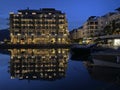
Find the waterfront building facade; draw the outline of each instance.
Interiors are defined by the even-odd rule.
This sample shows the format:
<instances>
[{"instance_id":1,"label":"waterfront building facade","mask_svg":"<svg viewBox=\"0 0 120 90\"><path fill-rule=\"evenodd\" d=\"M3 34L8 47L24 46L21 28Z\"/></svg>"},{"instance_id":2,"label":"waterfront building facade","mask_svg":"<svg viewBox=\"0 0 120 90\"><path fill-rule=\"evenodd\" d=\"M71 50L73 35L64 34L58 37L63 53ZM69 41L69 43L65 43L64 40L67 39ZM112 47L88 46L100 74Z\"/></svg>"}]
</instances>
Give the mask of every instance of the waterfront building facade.
<instances>
[{"instance_id":1,"label":"waterfront building facade","mask_svg":"<svg viewBox=\"0 0 120 90\"><path fill-rule=\"evenodd\" d=\"M37 10L31 10L28 8L29 9L22 10L18 10L18 13L10 12L10 31L11 43L14 44L46 44L68 44L68 28L68 24L67 22L65 13L62 13L61 11L53 9L54 8L44 8Z\"/></svg>"},{"instance_id":2,"label":"waterfront building facade","mask_svg":"<svg viewBox=\"0 0 120 90\"><path fill-rule=\"evenodd\" d=\"M116 12L113 12L105 14L107 15L101 16L105 18L103 19L107 21L104 21L107 23L103 24L105 27L105 29L103 30L108 31L103 34L106 35L119 35L120 33L120 25L119 27L120 23L120 11Z\"/></svg>"},{"instance_id":3,"label":"waterfront building facade","mask_svg":"<svg viewBox=\"0 0 120 90\"><path fill-rule=\"evenodd\" d=\"M78 27L80 28L74 29L71 31L70 30L70 34L72 38L73 39L79 39L84 37L82 37L83 33L83 27Z\"/></svg>"},{"instance_id":4,"label":"waterfront building facade","mask_svg":"<svg viewBox=\"0 0 120 90\"><path fill-rule=\"evenodd\" d=\"M77 36L77 32L78 30L77 29L73 29L73 30L69 32L70 34L71 39L74 40L78 38Z\"/></svg>"},{"instance_id":5,"label":"waterfront building facade","mask_svg":"<svg viewBox=\"0 0 120 90\"><path fill-rule=\"evenodd\" d=\"M86 38L90 38L99 36L100 32L99 23L98 18L100 18L96 16L92 16L90 17L89 17L85 24L83 26L83 37Z\"/></svg>"},{"instance_id":6,"label":"waterfront building facade","mask_svg":"<svg viewBox=\"0 0 120 90\"><path fill-rule=\"evenodd\" d=\"M99 17L100 16L90 16L87 20L83 25L81 29L72 29L74 30L70 32L71 37L75 39L83 38L83 42L90 43L88 42L92 42L97 38L98 38L102 36L109 35L119 35L120 33L120 25L119 27L120 21L120 11L116 11L118 12L111 12Z\"/></svg>"}]
</instances>

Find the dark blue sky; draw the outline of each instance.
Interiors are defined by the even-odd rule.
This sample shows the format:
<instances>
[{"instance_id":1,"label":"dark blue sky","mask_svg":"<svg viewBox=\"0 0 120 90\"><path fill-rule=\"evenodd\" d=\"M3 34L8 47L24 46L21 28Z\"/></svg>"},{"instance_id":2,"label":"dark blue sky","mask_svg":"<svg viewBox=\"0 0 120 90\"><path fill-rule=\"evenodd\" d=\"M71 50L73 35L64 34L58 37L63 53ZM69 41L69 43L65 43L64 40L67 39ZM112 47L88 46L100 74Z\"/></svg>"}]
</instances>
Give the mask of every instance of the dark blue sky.
<instances>
[{"instance_id":1,"label":"dark blue sky","mask_svg":"<svg viewBox=\"0 0 120 90\"><path fill-rule=\"evenodd\" d=\"M3 28L7 27L6 26L5 24L6 22L7 21L4 19L9 17L9 12L12 11L17 12L18 9L26 9L28 7L31 9L48 8L55 8L62 11L63 12L65 12L67 16L69 26L69 30L74 29L72 28L76 28L80 26L86 21L89 16L93 15L100 16L112 11L117 8L120 7L120 0L0 0L0 29Z\"/></svg>"}]
</instances>

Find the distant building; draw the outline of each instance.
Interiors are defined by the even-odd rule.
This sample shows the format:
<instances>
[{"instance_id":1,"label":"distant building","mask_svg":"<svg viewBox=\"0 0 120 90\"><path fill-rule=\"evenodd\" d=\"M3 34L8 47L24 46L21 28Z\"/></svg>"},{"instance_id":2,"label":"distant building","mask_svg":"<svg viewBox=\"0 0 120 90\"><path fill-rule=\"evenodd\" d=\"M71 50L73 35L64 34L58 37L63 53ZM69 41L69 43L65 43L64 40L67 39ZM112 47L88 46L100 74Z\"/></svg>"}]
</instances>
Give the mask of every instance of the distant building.
<instances>
[{"instance_id":1,"label":"distant building","mask_svg":"<svg viewBox=\"0 0 120 90\"><path fill-rule=\"evenodd\" d=\"M70 33L70 38L73 40L77 39L77 29L74 29L68 33Z\"/></svg>"},{"instance_id":2,"label":"distant building","mask_svg":"<svg viewBox=\"0 0 120 90\"><path fill-rule=\"evenodd\" d=\"M76 29L72 29L74 30L70 32L71 37L74 39L84 38L83 39L84 41L88 41L88 42L90 41L91 42L90 40L94 41L94 39L100 37L100 36L104 36L105 34L104 29L108 24L112 30L113 26L114 25L111 25L115 23L116 25L114 26L114 30L116 27L115 34L120 34L120 29L119 25L120 21L120 11L117 12L111 12L104 15L100 17L96 16L90 16L87 21L83 24L82 28L78 29L80 28Z\"/></svg>"},{"instance_id":3,"label":"distant building","mask_svg":"<svg viewBox=\"0 0 120 90\"><path fill-rule=\"evenodd\" d=\"M98 18L100 18L96 16L93 16L89 17L85 24L83 26L83 37L86 38L90 38L98 36L100 32L99 25L99 23Z\"/></svg>"},{"instance_id":4,"label":"distant building","mask_svg":"<svg viewBox=\"0 0 120 90\"><path fill-rule=\"evenodd\" d=\"M84 38L83 37L83 27L78 27L80 28L74 29L71 31L70 30L70 35L73 40L78 39Z\"/></svg>"},{"instance_id":5,"label":"distant building","mask_svg":"<svg viewBox=\"0 0 120 90\"><path fill-rule=\"evenodd\" d=\"M70 33L70 34L73 39L77 39L84 38L82 39L89 38L96 37L100 35L101 33L100 20L97 19L100 18L96 16L92 16L90 17L89 17L87 21L83 24L83 26L77 29L73 29Z\"/></svg>"},{"instance_id":6,"label":"distant building","mask_svg":"<svg viewBox=\"0 0 120 90\"><path fill-rule=\"evenodd\" d=\"M54 8L43 8L39 10L31 10L28 8L29 9L22 10L18 10L18 13L10 12L10 31L11 43L14 44L42 44L67 44L68 42L68 24L67 22L65 13L62 13L61 11L53 9Z\"/></svg>"}]
</instances>

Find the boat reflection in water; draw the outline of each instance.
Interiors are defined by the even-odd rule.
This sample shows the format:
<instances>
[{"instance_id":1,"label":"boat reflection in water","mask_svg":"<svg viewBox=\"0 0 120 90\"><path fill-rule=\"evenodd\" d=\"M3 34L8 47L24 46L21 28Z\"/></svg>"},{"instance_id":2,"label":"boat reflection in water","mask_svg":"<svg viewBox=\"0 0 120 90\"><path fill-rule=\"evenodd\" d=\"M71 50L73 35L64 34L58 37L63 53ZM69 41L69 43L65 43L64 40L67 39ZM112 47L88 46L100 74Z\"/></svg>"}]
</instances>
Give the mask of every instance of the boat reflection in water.
<instances>
[{"instance_id":1,"label":"boat reflection in water","mask_svg":"<svg viewBox=\"0 0 120 90\"><path fill-rule=\"evenodd\" d=\"M99 66L103 66L116 68L120 68L120 52L116 51L111 51L113 52L108 51L104 52L106 51L102 52L101 52L90 54L92 55L92 59L95 65Z\"/></svg>"},{"instance_id":2,"label":"boat reflection in water","mask_svg":"<svg viewBox=\"0 0 120 90\"><path fill-rule=\"evenodd\" d=\"M102 66L96 66L88 64L85 65L87 65L87 69L92 79L100 81L107 82L113 84L120 85L120 69L119 68L115 68Z\"/></svg>"},{"instance_id":3,"label":"boat reflection in water","mask_svg":"<svg viewBox=\"0 0 120 90\"><path fill-rule=\"evenodd\" d=\"M98 53L91 54L91 56L87 57L84 57L84 54L82 58L82 55L76 56L74 54L74 59L73 56L71 56L73 60L76 60L82 62L83 64L86 68L89 74L93 81L94 80L95 80L103 82L109 83L120 86L120 63L119 59L120 55L118 52L114 53L116 52L109 53L111 52L100 52ZM82 59L83 57L83 61ZM115 88L114 90L116 90Z\"/></svg>"},{"instance_id":4,"label":"boat reflection in water","mask_svg":"<svg viewBox=\"0 0 120 90\"><path fill-rule=\"evenodd\" d=\"M84 64L86 67L91 77L96 80L101 81L112 83L118 85L120 85L120 67L119 58L120 54L117 52L111 52L113 53L109 52L98 52L100 53L96 53L92 54L92 58L93 62L91 63L88 61L84 62Z\"/></svg>"},{"instance_id":5,"label":"boat reflection in water","mask_svg":"<svg viewBox=\"0 0 120 90\"><path fill-rule=\"evenodd\" d=\"M10 50L11 52L10 69L9 71L11 75L11 79L16 79L14 78L22 79L35 80L39 79L48 80L54 80L64 78L66 73L68 58L68 49L14 49Z\"/></svg>"}]
</instances>

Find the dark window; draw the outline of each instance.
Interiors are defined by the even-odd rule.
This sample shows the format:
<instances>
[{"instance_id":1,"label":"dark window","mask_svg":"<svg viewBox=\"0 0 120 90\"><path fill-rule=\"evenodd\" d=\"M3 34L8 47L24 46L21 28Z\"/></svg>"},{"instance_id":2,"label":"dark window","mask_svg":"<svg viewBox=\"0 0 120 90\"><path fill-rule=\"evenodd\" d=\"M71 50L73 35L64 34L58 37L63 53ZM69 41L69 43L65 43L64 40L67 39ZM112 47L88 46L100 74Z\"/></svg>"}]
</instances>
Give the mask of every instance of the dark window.
<instances>
[{"instance_id":1,"label":"dark window","mask_svg":"<svg viewBox=\"0 0 120 90\"><path fill-rule=\"evenodd\" d=\"M39 32L37 32L37 35L41 35L41 33Z\"/></svg>"},{"instance_id":2,"label":"dark window","mask_svg":"<svg viewBox=\"0 0 120 90\"><path fill-rule=\"evenodd\" d=\"M51 32L52 35L55 35L55 32Z\"/></svg>"}]
</instances>

